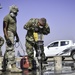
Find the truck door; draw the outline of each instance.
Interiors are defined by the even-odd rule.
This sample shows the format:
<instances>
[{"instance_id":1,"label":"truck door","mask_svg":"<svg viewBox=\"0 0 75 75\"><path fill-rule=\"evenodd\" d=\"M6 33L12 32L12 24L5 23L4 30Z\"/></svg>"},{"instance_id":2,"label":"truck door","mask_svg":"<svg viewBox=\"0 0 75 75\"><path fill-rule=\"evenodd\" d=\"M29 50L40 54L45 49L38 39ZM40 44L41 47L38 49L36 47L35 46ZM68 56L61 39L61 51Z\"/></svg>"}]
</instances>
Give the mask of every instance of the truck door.
<instances>
[{"instance_id":1,"label":"truck door","mask_svg":"<svg viewBox=\"0 0 75 75\"><path fill-rule=\"evenodd\" d=\"M59 42L55 42L51 43L50 45L48 45L46 50L45 51L46 56L55 56L59 51Z\"/></svg>"}]
</instances>

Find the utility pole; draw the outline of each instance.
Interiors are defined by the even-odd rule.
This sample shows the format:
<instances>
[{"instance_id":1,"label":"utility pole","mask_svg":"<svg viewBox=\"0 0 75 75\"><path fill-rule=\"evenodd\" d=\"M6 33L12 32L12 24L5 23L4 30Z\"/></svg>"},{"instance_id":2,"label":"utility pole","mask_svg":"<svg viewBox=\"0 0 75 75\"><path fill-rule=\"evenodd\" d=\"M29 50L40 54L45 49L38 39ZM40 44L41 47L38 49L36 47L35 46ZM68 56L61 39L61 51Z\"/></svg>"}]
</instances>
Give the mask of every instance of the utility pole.
<instances>
[{"instance_id":1,"label":"utility pole","mask_svg":"<svg viewBox=\"0 0 75 75\"><path fill-rule=\"evenodd\" d=\"M0 5L0 9L2 9L1 3Z\"/></svg>"}]
</instances>

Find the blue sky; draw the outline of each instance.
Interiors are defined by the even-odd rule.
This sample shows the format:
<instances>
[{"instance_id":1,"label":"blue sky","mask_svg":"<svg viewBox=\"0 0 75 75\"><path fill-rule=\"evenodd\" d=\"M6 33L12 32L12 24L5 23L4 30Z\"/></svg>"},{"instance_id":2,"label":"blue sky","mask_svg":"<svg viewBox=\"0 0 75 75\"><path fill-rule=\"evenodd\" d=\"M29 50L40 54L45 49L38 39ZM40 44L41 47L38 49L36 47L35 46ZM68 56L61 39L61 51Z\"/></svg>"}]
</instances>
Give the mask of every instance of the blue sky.
<instances>
[{"instance_id":1,"label":"blue sky","mask_svg":"<svg viewBox=\"0 0 75 75\"><path fill-rule=\"evenodd\" d=\"M24 24L31 18L38 18L45 17L47 19L47 23L48 23L50 27L50 31L51 31L49 35L45 36L44 37L44 44L46 45L53 41L63 39L70 39L74 41L75 43L75 0L0 0L0 2L3 8L1 9L0 10L0 37L1 35L4 39L3 28L3 19L9 12L9 6L13 5L14 4L18 6L19 10L17 18L17 22L18 34L24 49L25 51L25 40L26 30L23 29ZM23 52L21 48L19 47L17 48L16 49L16 54L18 50L22 53L20 54L23 54ZM3 54L5 50L5 43L2 48Z\"/></svg>"}]
</instances>

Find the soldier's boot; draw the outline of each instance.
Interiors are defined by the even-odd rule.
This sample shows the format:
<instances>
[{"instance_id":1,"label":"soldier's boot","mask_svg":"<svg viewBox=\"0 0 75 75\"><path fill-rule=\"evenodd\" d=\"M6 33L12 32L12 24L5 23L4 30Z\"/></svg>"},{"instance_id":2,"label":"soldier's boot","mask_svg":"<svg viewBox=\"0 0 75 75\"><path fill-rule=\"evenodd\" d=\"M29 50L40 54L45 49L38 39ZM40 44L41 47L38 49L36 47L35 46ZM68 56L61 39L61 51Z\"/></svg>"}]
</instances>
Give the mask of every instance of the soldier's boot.
<instances>
[{"instance_id":1,"label":"soldier's boot","mask_svg":"<svg viewBox=\"0 0 75 75\"><path fill-rule=\"evenodd\" d=\"M14 65L10 65L12 66L11 71L12 72L22 72L22 69L17 68L16 65L17 64L12 64Z\"/></svg>"},{"instance_id":2,"label":"soldier's boot","mask_svg":"<svg viewBox=\"0 0 75 75\"><path fill-rule=\"evenodd\" d=\"M2 63L2 72L5 72L6 71L7 63L6 63L7 61L4 56Z\"/></svg>"},{"instance_id":3,"label":"soldier's boot","mask_svg":"<svg viewBox=\"0 0 75 75\"><path fill-rule=\"evenodd\" d=\"M11 65L12 64L7 64L6 71L11 71L11 67L12 69Z\"/></svg>"}]
</instances>

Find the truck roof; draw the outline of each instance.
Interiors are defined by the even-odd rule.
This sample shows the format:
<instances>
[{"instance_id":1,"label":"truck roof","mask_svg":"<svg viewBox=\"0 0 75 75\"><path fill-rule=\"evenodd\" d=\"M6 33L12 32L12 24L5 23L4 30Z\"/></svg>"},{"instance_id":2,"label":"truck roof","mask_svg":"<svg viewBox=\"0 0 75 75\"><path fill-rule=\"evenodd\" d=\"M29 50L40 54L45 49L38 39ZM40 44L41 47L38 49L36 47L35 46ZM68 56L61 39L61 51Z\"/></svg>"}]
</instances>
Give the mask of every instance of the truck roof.
<instances>
[{"instance_id":1,"label":"truck roof","mask_svg":"<svg viewBox=\"0 0 75 75\"><path fill-rule=\"evenodd\" d=\"M70 44L72 43L73 45L73 41L71 40L56 40L51 42L47 45L45 46L47 46L52 43L55 42L65 41L69 41L69 45Z\"/></svg>"}]
</instances>

